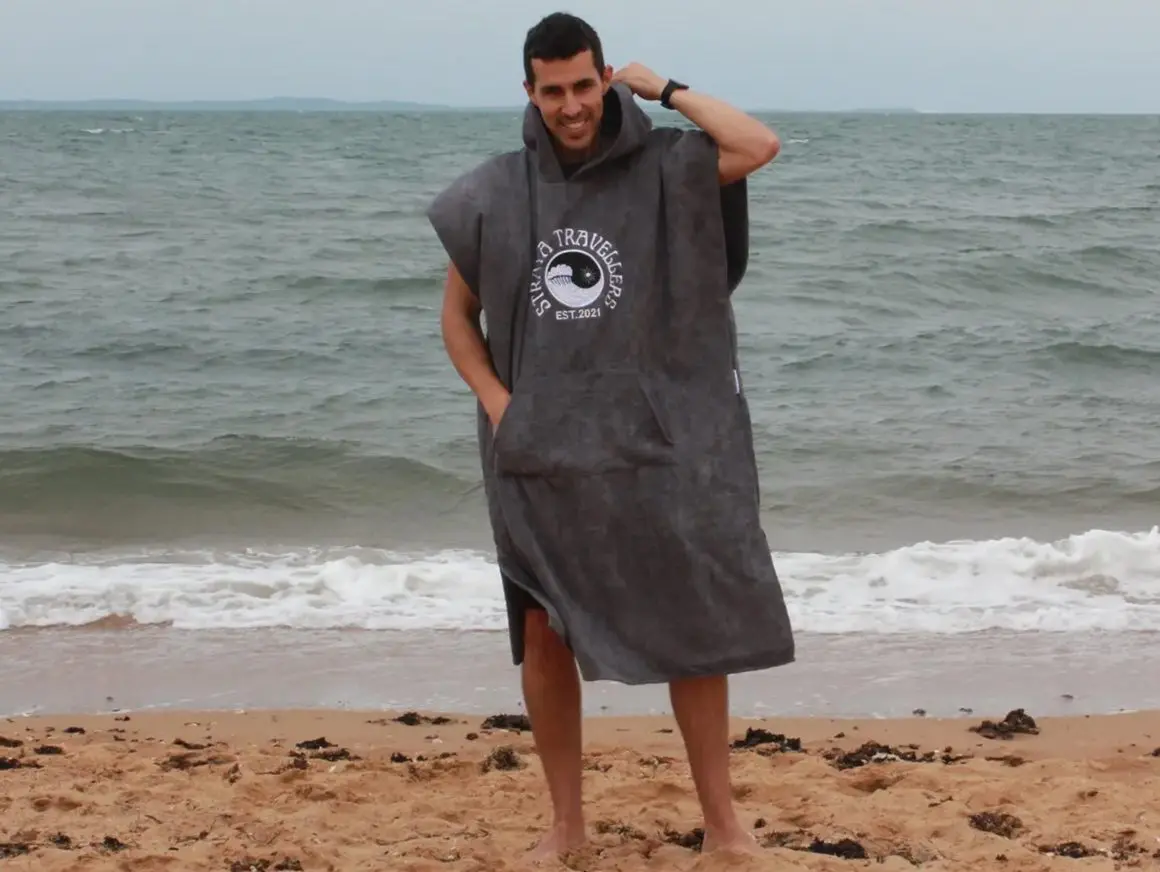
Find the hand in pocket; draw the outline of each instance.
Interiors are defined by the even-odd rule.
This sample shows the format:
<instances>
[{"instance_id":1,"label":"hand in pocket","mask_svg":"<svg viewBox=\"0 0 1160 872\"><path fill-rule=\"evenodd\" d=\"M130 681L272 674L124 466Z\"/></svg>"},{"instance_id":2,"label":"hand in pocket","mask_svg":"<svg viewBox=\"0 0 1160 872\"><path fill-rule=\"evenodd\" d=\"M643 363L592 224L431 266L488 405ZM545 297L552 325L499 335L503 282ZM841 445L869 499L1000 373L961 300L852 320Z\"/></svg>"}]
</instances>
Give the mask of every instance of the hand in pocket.
<instances>
[{"instance_id":1,"label":"hand in pocket","mask_svg":"<svg viewBox=\"0 0 1160 872\"><path fill-rule=\"evenodd\" d=\"M510 393L504 392L496 397L489 405L485 406L491 425L492 433L494 435L498 429L511 399Z\"/></svg>"}]
</instances>

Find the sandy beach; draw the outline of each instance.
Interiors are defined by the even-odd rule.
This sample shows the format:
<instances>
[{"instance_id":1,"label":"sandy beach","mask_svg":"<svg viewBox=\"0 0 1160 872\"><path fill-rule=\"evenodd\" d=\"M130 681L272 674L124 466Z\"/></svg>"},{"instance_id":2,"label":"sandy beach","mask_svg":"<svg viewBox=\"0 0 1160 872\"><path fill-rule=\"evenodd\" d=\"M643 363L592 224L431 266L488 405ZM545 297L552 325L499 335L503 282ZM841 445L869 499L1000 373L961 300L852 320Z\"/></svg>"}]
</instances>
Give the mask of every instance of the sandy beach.
<instances>
[{"instance_id":1,"label":"sandy beach","mask_svg":"<svg viewBox=\"0 0 1160 872\"><path fill-rule=\"evenodd\" d=\"M0 719L0 868L7 870L264 870L408 870L515 870L545 823L547 806L532 738L518 714L505 718L414 712L300 710L239 712L196 711ZM586 795L593 840L587 849L564 859L561 868L580 870L985 869L1022 870L1160 868L1160 712L1039 719L1019 711L948 719L917 717L896 720L740 719L733 722L736 798L764 848L760 857L740 859L699 853L697 808L678 734L670 717L591 718L586 721Z\"/></svg>"}]
</instances>

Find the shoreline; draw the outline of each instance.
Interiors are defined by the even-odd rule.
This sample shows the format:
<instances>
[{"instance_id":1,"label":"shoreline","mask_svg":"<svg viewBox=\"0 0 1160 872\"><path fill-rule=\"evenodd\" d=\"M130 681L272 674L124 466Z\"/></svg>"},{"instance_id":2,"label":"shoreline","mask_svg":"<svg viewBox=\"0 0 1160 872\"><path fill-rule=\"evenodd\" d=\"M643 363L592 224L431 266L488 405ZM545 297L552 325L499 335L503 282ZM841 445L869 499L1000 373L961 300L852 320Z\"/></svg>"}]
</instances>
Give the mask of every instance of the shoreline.
<instances>
[{"instance_id":1,"label":"shoreline","mask_svg":"<svg viewBox=\"0 0 1160 872\"><path fill-rule=\"evenodd\" d=\"M384 720L412 712L426 718L450 718L453 723L468 723L494 717L525 717L523 700L509 706L494 707L494 714L487 709L458 711L405 707L336 707L331 705L216 707L151 706L136 708L115 707L71 710L0 713L0 724L54 724L66 722L77 725L128 716L133 720L192 718L200 723L208 718L216 722L235 717L300 718L362 717ZM799 731L810 725L874 725L880 729L892 730L894 726L922 723L946 726L977 724L987 720L995 722L1013 711L1031 711L1022 707L1005 711L985 709L962 708L959 712L931 716L922 708L915 709L910 715L821 714L801 715L755 714L734 709L730 716L731 723L750 724L780 723L798 726ZM1082 711L1074 714L1035 716L1037 722L1060 722L1099 721L1119 718L1160 716L1160 708L1142 707L1100 711ZM611 724L626 721L673 720L671 709L644 714L624 714L601 707L600 711L584 711L582 717L586 724Z\"/></svg>"},{"instance_id":2,"label":"shoreline","mask_svg":"<svg viewBox=\"0 0 1160 872\"><path fill-rule=\"evenodd\" d=\"M0 663L5 664L0 715L165 710L397 709L438 710L485 714L521 706L520 673L511 663L507 638L504 632L294 630L261 629L197 630L140 627L132 629L37 630L0 633ZM1160 709L1160 687L1147 664L1160 662L1160 632L1058 634L997 632L961 635L797 635L797 662L777 669L737 675L731 679L732 710L741 717L908 717L921 708L932 718L1025 709L1046 717ZM583 685L584 713L632 716L665 715L671 708L664 686L629 687L598 681Z\"/></svg>"},{"instance_id":3,"label":"shoreline","mask_svg":"<svg viewBox=\"0 0 1160 872\"><path fill-rule=\"evenodd\" d=\"M481 732L531 740L530 723L523 711L498 709L490 714L432 709L340 709L319 707L242 710L178 708L158 711L113 711L0 716L0 735L36 731L82 736L123 731L163 733L167 731L216 730L233 738L268 738L271 732L289 735L315 724L324 725L353 742L375 737L398 742L411 751L428 746L434 736L450 746L465 747L452 733L463 732L464 741L477 741ZM1151 750L1160 750L1160 709L1043 717L1032 711L1017 709L1006 712L984 711L937 717L921 715L879 718L831 716L730 716L731 741L752 728L766 728L799 738L804 746L836 739L861 740L848 733L873 734L876 740L938 745L945 751L944 742L953 732L959 735L957 746L981 748L1020 747L1022 751L1038 756L1094 750L1100 754L1123 753L1126 737L1137 734ZM677 729L672 714L626 715L585 713L583 720L596 744L612 742L617 734L651 729L664 736ZM373 735L362 729L367 726L386 728Z\"/></svg>"},{"instance_id":4,"label":"shoreline","mask_svg":"<svg viewBox=\"0 0 1160 872\"><path fill-rule=\"evenodd\" d=\"M13 869L64 870L181 869L320 869L488 872L526 868L518 860L547 824L547 796L531 733L517 721L513 730L477 714L433 711L279 710L249 712L178 711L0 718L0 857L7 851ZM764 846L760 856L742 861L698 853L698 806L673 718L596 715L585 719L585 793L592 842L563 868L591 870L838 870L872 862L885 870L1072 869L1077 856L1093 857L1082 868L1109 869L1160 862L1160 711L1025 719L1015 712L947 718L733 718L731 724L734 789L740 813ZM974 731L986 720L1025 728L1004 738Z\"/></svg>"}]
</instances>

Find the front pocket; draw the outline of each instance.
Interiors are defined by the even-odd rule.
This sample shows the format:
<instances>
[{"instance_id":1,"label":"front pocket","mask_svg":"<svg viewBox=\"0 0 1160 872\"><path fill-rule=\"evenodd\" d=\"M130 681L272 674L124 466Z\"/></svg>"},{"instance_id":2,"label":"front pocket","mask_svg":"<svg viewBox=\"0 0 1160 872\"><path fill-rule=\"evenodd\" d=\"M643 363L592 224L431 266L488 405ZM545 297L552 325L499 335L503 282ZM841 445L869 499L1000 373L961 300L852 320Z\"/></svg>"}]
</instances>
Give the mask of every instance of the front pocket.
<instances>
[{"instance_id":1,"label":"front pocket","mask_svg":"<svg viewBox=\"0 0 1160 872\"><path fill-rule=\"evenodd\" d=\"M495 469L501 474L531 476L596 474L613 470L674 463L675 444L646 382L636 373L597 373L563 379L550 378L526 379L518 383L494 436Z\"/></svg>"}]
</instances>

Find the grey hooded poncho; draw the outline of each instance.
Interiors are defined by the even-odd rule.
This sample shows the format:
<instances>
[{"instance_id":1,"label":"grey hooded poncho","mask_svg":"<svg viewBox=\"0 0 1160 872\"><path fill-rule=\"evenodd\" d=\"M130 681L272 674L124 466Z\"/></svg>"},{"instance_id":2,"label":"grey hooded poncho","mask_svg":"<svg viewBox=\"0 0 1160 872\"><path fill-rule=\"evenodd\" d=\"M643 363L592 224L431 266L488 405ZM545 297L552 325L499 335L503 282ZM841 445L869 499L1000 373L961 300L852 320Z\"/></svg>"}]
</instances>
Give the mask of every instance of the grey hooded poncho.
<instances>
[{"instance_id":1,"label":"grey hooded poncho","mask_svg":"<svg viewBox=\"0 0 1160 872\"><path fill-rule=\"evenodd\" d=\"M626 88L616 84L605 99L606 148L565 177L537 108L527 106L523 149L498 156L456 180L431 205L428 216L449 256L482 304L489 352L498 375L512 399L495 433L480 407L478 433L485 490L508 607L513 659L523 661L523 608L538 604L573 651L584 679L641 684L775 667L794 661L794 637L759 515L759 495L749 412L740 381L730 295L743 277L749 255L746 182L719 187L716 144L704 131L654 127Z\"/></svg>"}]
</instances>

